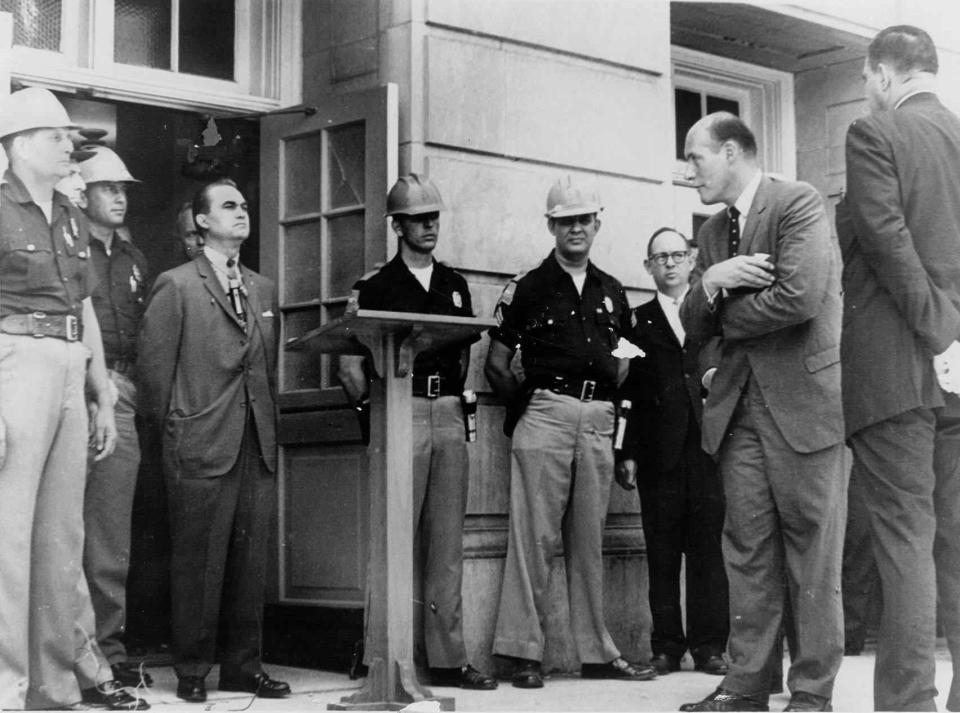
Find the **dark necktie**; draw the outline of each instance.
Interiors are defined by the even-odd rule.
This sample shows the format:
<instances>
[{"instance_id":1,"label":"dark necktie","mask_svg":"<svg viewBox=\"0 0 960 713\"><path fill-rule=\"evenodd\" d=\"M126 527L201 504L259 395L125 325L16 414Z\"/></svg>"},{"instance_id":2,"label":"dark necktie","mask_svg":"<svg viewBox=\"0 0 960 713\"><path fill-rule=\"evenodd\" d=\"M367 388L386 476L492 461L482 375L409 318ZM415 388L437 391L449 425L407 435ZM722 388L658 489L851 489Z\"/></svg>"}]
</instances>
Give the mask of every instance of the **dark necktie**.
<instances>
[{"instance_id":1,"label":"dark necktie","mask_svg":"<svg viewBox=\"0 0 960 713\"><path fill-rule=\"evenodd\" d=\"M737 255L740 241L740 228L739 221L740 211L735 207L731 206L728 210L728 235L729 257L733 257Z\"/></svg>"},{"instance_id":2,"label":"dark necktie","mask_svg":"<svg viewBox=\"0 0 960 713\"><path fill-rule=\"evenodd\" d=\"M236 267L237 261L233 258L229 258L226 263L227 267L228 291L228 296L238 319L246 326L245 311L243 301L243 288Z\"/></svg>"}]
</instances>

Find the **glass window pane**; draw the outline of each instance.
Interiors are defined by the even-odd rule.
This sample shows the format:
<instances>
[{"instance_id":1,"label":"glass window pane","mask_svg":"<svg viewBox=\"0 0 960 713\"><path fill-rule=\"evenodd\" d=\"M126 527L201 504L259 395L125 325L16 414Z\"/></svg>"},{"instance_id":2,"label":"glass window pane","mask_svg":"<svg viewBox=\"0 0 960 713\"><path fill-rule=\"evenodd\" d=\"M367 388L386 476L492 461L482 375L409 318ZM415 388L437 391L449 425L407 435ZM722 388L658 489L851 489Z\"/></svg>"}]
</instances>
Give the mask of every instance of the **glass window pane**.
<instances>
[{"instance_id":1,"label":"glass window pane","mask_svg":"<svg viewBox=\"0 0 960 713\"><path fill-rule=\"evenodd\" d=\"M318 349L308 347L298 351L281 350L281 358L284 362L283 377L280 390L285 391L320 388L323 370L322 358ZM307 332L320 326L321 314L319 307L315 309L291 311L283 314L284 326L285 339L301 336Z\"/></svg>"},{"instance_id":2,"label":"glass window pane","mask_svg":"<svg viewBox=\"0 0 960 713\"><path fill-rule=\"evenodd\" d=\"M360 205L364 204L365 128L363 122L341 127L328 131L328 173L329 207L333 209L343 207Z\"/></svg>"},{"instance_id":3,"label":"glass window pane","mask_svg":"<svg viewBox=\"0 0 960 713\"><path fill-rule=\"evenodd\" d=\"M137 65L170 70L171 10L171 0L116 0L115 9L114 59L118 63Z\"/></svg>"},{"instance_id":4,"label":"glass window pane","mask_svg":"<svg viewBox=\"0 0 960 713\"><path fill-rule=\"evenodd\" d=\"M235 0L179 0L179 72L187 73L228 80L234 80L234 56Z\"/></svg>"},{"instance_id":5,"label":"glass window pane","mask_svg":"<svg viewBox=\"0 0 960 713\"><path fill-rule=\"evenodd\" d=\"M330 273L325 298L348 296L354 283L364 274L364 213L358 213L334 218L328 221Z\"/></svg>"},{"instance_id":6,"label":"glass window pane","mask_svg":"<svg viewBox=\"0 0 960 713\"><path fill-rule=\"evenodd\" d=\"M684 160L684 147L687 132L701 117L701 97L700 93L682 89L675 89L675 113L676 151L676 159Z\"/></svg>"},{"instance_id":7,"label":"glass window pane","mask_svg":"<svg viewBox=\"0 0 960 713\"><path fill-rule=\"evenodd\" d=\"M720 111L725 111L733 114L739 116L740 110L738 101L714 96L708 95L706 101L707 113L712 113Z\"/></svg>"},{"instance_id":8,"label":"glass window pane","mask_svg":"<svg viewBox=\"0 0 960 713\"><path fill-rule=\"evenodd\" d=\"M1 0L0 10L12 13L14 24L13 41L14 45L53 51L60 51L61 24L61 14L62 0Z\"/></svg>"},{"instance_id":9,"label":"glass window pane","mask_svg":"<svg viewBox=\"0 0 960 713\"><path fill-rule=\"evenodd\" d=\"M284 147L284 159L285 163L284 174L287 178L284 186L285 202L285 217L291 217L307 213L318 213L321 208L320 201L322 134L318 133L313 135L287 140Z\"/></svg>"},{"instance_id":10,"label":"glass window pane","mask_svg":"<svg viewBox=\"0 0 960 713\"><path fill-rule=\"evenodd\" d=\"M282 299L283 303L300 302L320 298L322 272L321 229L320 221L286 227L283 232L284 260L284 289Z\"/></svg>"}]
</instances>

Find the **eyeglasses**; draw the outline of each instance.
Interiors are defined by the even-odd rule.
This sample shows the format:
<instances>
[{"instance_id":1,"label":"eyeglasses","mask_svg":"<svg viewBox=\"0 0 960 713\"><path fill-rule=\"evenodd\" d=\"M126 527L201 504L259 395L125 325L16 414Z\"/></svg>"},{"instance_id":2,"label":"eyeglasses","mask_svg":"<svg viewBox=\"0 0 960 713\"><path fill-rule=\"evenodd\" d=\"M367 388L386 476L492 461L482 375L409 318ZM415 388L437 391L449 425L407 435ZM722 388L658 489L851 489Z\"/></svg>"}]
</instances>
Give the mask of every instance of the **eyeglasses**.
<instances>
[{"instance_id":1,"label":"eyeglasses","mask_svg":"<svg viewBox=\"0 0 960 713\"><path fill-rule=\"evenodd\" d=\"M555 219L559 225L565 228L571 227L577 223L582 226L588 226L593 222L595 215L591 213L592 214L586 214L570 216L563 216Z\"/></svg>"},{"instance_id":2,"label":"eyeglasses","mask_svg":"<svg viewBox=\"0 0 960 713\"><path fill-rule=\"evenodd\" d=\"M687 251L673 251L675 252L663 253L658 253L651 255L648 259L649 262L653 262L661 266L665 266L670 259L676 264L679 264L688 258L691 252Z\"/></svg>"}]
</instances>

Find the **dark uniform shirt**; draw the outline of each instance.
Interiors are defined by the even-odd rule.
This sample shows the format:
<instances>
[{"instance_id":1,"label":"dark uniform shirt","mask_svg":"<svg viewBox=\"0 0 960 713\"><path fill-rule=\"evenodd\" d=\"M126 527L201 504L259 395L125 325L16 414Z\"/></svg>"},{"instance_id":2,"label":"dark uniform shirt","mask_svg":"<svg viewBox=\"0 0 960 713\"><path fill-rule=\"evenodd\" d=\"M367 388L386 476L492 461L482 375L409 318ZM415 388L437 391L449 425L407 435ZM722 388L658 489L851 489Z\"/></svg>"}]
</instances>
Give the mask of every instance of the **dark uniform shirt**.
<instances>
[{"instance_id":1,"label":"dark uniform shirt","mask_svg":"<svg viewBox=\"0 0 960 713\"><path fill-rule=\"evenodd\" d=\"M95 238L91 241L90 250L98 282L92 294L92 301L99 323L107 365L111 368L118 362L134 363L136 359L137 334L145 307L147 263L144 254L129 240L115 232L109 256L103 242Z\"/></svg>"},{"instance_id":2,"label":"dark uniform shirt","mask_svg":"<svg viewBox=\"0 0 960 713\"><path fill-rule=\"evenodd\" d=\"M0 316L41 312L51 315L72 315L80 319L82 315L82 300L89 296L97 283L89 250L90 237L86 218L63 194L54 191L50 223L18 177L8 170L0 187Z\"/></svg>"},{"instance_id":3,"label":"dark uniform shirt","mask_svg":"<svg viewBox=\"0 0 960 713\"><path fill-rule=\"evenodd\" d=\"M410 271L399 254L378 270L365 276L354 285L359 307L363 309L397 311L467 317L473 317L471 297L466 281L460 274L434 259L429 291L424 290L423 286ZM427 376L437 374L453 383L462 385L461 357L464 344L454 344L438 350L420 352L414 361L414 376Z\"/></svg>"},{"instance_id":4,"label":"dark uniform shirt","mask_svg":"<svg viewBox=\"0 0 960 713\"><path fill-rule=\"evenodd\" d=\"M612 277L589 262L581 295L570 274L561 268L552 250L550 255L536 268L513 278L504 290L495 310L500 326L491 330L491 337L513 350L520 348L525 379L534 384L547 383L556 377L565 379L592 380L609 387L616 387L618 377L618 359L612 356L621 336L626 336L631 328L631 313L622 285Z\"/></svg>"}]
</instances>

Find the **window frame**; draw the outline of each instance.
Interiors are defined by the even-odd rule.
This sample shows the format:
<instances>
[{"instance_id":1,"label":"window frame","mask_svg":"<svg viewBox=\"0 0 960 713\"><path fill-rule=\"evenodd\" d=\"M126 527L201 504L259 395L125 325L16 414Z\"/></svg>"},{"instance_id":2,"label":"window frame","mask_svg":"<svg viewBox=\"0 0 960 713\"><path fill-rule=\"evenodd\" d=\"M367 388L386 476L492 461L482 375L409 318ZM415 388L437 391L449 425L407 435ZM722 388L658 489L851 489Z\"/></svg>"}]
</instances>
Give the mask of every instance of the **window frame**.
<instances>
[{"instance_id":1,"label":"window frame","mask_svg":"<svg viewBox=\"0 0 960 713\"><path fill-rule=\"evenodd\" d=\"M111 99L188 110L207 109L218 115L265 111L299 103L301 99L302 0L235 0L236 14L234 42L235 70L234 81L217 79L167 70L114 62L114 0L65 0L62 11L61 48L58 52L15 46L10 49L11 79L56 90L79 92L100 99Z\"/></svg>"},{"instance_id":2,"label":"window frame","mask_svg":"<svg viewBox=\"0 0 960 713\"><path fill-rule=\"evenodd\" d=\"M670 98L673 127L677 127L673 90L683 89L739 101L740 115L757 135L760 153L760 161L764 171L793 179L796 175L796 143L795 130L793 76L789 73L676 46L671 46L672 81ZM684 176L686 165L685 161L674 159L673 170L674 185L690 186Z\"/></svg>"}]
</instances>

